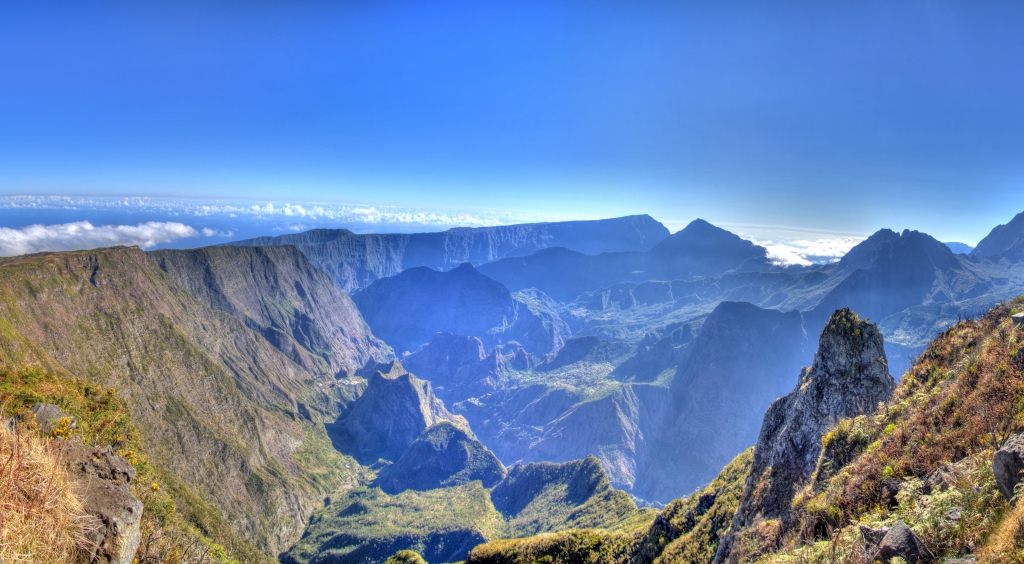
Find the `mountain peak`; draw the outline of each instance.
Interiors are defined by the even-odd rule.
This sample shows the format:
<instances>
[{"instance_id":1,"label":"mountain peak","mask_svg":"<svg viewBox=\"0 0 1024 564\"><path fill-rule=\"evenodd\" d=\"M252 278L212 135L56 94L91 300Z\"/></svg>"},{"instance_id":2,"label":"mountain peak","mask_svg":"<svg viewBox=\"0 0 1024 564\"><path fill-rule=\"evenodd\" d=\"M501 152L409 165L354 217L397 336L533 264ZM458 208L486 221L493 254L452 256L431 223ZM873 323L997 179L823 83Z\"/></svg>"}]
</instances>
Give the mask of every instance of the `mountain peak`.
<instances>
[{"instance_id":1,"label":"mountain peak","mask_svg":"<svg viewBox=\"0 0 1024 564\"><path fill-rule=\"evenodd\" d=\"M790 394L775 401L767 411L754 452L754 460L741 502L729 532L720 545L715 562L725 562L734 547L744 543L737 538L743 536L746 528L761 519L787 518L795 493L810 479L822 449L822 437L841 420L870 412L892 396L896 384L889 373L882 335L877 325L864 320L846 307L834 312L822 332L812 366L803 370L795 387Z\"/></svg>"},{"instance_id":2,"label":"mountain peak","mask_svg":"<svg viewBox=\"0 0 1024 564\"><path fill-rule=\"evenodd\" d=\"M1005 225L1000 225L992 229L988 235L980 241L970 254L979 257L991 256L1001 254L1018 245L1024 246L1024 212L1021 212Z\"/></svg>"},{"instance_id":3,"label":"mountain peak","mask_svg":"<svg viewBox=\"0 0 1024 564\"><path fill-rule=\"evenodd\" d=\"M481 480L484 487L489 488L495 486L506 474L505 468L494 454L464 430L450 421L440 421L425 430L404 452L395 463L380 473L377 483L387 493L396 494L407 489L424 490L461 485L474 480Z\"/></svg>"},{"instance_id":4,"label":"mountain peak","mask_svg":"<svg viewBox=\"0 0 1024 564\"><path fill-rule=\"evenodd\" d=\"M429 427L441 421L453 421L463 427L468 427L465 420L448 412L441 401L434 396L430 383L403 371L398 375L394 369L388 375L379 370L370 378L366 389L344 416L331 426L331 435L338 449L351 455L364 464L375 463L378 459L395 460Z\"/></svg>"},{"instance_id":5,"label":"mountain peak","mask_svg":"<svg viewBox=\"0 0 1024 564\"><path fill-rule=\"evenodd\" d=\"M451 270L450 272L465 275L478 275L483 276L475 267L472 263L468 262L464 262L459 265Z\"/></svg>"},{"instance_id":6,"label":"mountain peak","mask_svg":"<svg viewBox=\"0 0 1024 564\"><path fill-rule=\"evenodd\" d=\"M755 269L768 268L767 250L729 231L713 225L703 219L697 219L690 222L686 227L664 239L651 250L650 254L659 259L671 261L677 266L691 265L689 276L700 276L720 273L735 269L745 270L749 268Z\"/></svg>"}]
</instances>

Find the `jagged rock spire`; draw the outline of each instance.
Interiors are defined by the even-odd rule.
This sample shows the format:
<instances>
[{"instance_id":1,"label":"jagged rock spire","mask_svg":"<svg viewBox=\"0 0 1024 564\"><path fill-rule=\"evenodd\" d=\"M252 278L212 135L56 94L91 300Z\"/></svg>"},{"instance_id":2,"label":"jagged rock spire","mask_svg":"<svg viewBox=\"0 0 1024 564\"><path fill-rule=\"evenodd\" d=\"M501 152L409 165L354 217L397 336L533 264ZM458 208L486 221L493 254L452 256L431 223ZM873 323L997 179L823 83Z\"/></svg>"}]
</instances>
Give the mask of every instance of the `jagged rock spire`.
<instances>
[{"instance_id":1,"label":"jagged rock spire","mask_svg":"<svg viewBox=\"0 0 1024 564\"><path fill-rule=\"evenodd\" d=\"M716 557L716 563L732 562L738 558L732 552L737 536L758 518L787 520L795 491L810 479L821 451L823 435L842 419L874 411L878 405L891 397L895 384L888 370L881 332L875 324L862 320L847 308L833 312L822 333L812 366L803 370L796 387L790 394L775 401L767 411L755 449L754 460L741 502L729 533L723 539Z\"/></svg>"}]
</instances>

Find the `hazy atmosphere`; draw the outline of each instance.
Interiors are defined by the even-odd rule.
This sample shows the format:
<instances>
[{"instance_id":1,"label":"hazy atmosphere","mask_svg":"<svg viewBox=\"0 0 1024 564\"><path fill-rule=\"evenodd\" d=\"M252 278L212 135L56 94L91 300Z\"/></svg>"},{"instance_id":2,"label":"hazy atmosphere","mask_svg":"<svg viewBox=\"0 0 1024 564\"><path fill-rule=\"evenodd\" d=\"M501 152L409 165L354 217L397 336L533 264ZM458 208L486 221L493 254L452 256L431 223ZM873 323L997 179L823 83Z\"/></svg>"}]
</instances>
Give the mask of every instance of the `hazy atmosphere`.
<instances>
[{"instance_id":1,"label":"hazy atmosphere","mask_svg":"<svg viewBox=\"0 0 1024 564\"><path fill-rule=\"evenodd\" d=\"M494 1L0 2L0 563L57 564L1024 564L1024 57L1024 2Z\"/></svg>"},{"instance_id":2,"label":"hazy atmosphere","mask_svg":"<svg viewBox=\"0 0 1024 564\"><path fill-rule=\"evenodd\" d=\"M116 2L97 6L36 3L4 7L0 35L0 189L7 195L108 196L217 199L241 207L274 205L381 210L375 230L538 221L649 213L675 231L696 217L762 237L780 228L833 236L866 236L880 228L923 230L942 239L975 244L1012 209L1024 209L1024 109L1024 36L1018 33L1024 7L1013 3L875 2L835 5L787 1L770 7L757 3L582 2L442 3L207 3L137 4ZM70 214L10 216L5 205L4 223L102 217L105 223L135 223L135 215ZM248 233L250 215L216 228ZM358 212L331 217L336 225L361 225ZM140 216L171 206L141 204Z\"/></svg>"}]
</instances>

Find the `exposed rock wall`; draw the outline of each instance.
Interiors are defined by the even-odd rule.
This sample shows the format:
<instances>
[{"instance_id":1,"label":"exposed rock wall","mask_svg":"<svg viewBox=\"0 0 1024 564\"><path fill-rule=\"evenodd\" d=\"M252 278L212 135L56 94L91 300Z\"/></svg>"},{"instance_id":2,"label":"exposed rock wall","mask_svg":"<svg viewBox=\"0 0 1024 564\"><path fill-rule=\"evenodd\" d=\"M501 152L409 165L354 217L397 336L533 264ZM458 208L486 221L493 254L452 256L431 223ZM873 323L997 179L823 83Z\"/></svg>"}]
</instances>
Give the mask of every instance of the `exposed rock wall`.
<instances>
[{"instance_id":1,"label":"exposed rock wall","mask_svg":"<svg viewBox=\"0 0 1024 564\"><path fill-rule=\"evenodd\" d=\"M325 273L312 265L306 257L293 246L269 247L236 247L229 246L179 250L150 251L149 256L183 288L209 307L232 314L263 336L292 360L311 373L332 376L341 373L352 373L370 359L384 357L383 344L373 336L354 303Z\"/></svg>"},{"instance_id":2,"label":"exposed rock wall","mask_svg":"<svg viewBox=\"0 0 1024 564\"><path fill-rule=\"evenodd\" d=\"M810 479L822 450L822 436L842 419L873 411L878 405L891 397L895 384L889 373L881 334L876 325L862 320L847 308L835 312L822 332L812 366L802 372L796 387L790 394L777 400L767 411L755 449L751 473L747 480L742 500L729 533L723 540L716 556L716 562L739 562L733 550L738 535L759 519L787 520L795 492Z\"/></svg>"}]
</instances>

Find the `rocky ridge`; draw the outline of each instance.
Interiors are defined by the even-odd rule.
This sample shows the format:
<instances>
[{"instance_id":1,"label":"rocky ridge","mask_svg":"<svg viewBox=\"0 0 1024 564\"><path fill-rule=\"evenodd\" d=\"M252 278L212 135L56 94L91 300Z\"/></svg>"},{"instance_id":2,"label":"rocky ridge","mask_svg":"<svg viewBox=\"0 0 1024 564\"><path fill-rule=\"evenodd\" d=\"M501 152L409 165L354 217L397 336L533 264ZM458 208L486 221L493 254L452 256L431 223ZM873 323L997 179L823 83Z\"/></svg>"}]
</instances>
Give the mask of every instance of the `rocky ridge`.
<instances>
[{"instance_id":1,"label":"rocky ridge","mask_svg":"<svg viewBox=\"0 0 1024 564\"><path fill-rule=\"evenodd\" d=\"M715 562L739 562L732 553L738 537L758 519L788 519L796 491L810 480L822 450L822 437L841 420L872 412L891 397L895 384L889 373L881 334L876 325L862 320L847 308L835 312L821 334L813 364L802 372L796 387L790 394L775 401L767 411L754 451L754 458L743 496L729 533L724 538L716 556Z\"/></svg>"},{"instance_id":2,"label":"rocky ridge","mask_svg":"<svg viewBox=\"0 0 1024 564\"><path fill-rule=\"evenodd\" d=\"M397 361L392 361L388 374L378 370L371 376L363 393L338 420L327 427L337 449L356 458L361 464L374 464L380 459L396 461L409 446L428 428L442 421L449 421L464 429L468 429L468 425L462 417L451 414L433 393L431 384L405 371Z\"/></svg>"},{"instance_id":3,"label":"rocky ridge","mask_svg":"<svg viewBox=\"0 0 1024 564\"><path fill-rule=\"evenodd\" d=\"M385 492L394 495L407 489L426 490L461 485L479 479L485 488L491 488L505 477L506 470L496 456L466 431L449 421L442 421L427 428L401 455L394 463L381 471L375 483Z\"/></svg>"}]
</instances>

